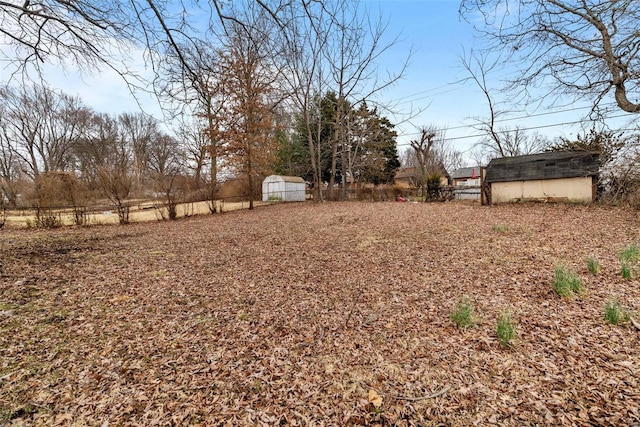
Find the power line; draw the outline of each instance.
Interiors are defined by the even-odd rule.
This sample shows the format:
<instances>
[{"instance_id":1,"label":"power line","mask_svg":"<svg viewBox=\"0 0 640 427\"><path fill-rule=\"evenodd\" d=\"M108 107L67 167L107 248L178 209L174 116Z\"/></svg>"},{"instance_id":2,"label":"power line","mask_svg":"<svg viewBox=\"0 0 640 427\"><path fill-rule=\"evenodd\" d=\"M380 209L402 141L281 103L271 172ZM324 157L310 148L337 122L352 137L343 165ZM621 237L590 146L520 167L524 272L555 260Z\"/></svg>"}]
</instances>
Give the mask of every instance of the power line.
<instances>
[{"instance_id":1,"label":"power line","mask_svg":"<svg viewBox=\"0 0 640 427\"><path fill-rule=\"evenodd\" d=\"M452 88L451 89L452 84L446 84L429 89L421 91L402 97L396 99L392 102L400 104L404 104L427 98L427 96L422 96L420 95L425 95L430 94L432 96L439 95L443 93L447 93L454 90L457 90L457 88ZM446 88L451 88L450 90L440 93L430 93L432 92L436 92ZM410 98L417 97L415 96L421 96L414 100L409 100Z\"/></svg>"},{"instance_id":2,"label":"power line","mask_svg":"<svg viewBox=\"0 0 640 427\"><path fill-rule=\"evenodd\" d=\"M511 117L494 121L494 123L501 123L508 122L516 120L523 120L528 119L534 117L539 117L562 113L567 113L573 111L582 110L594 107L587 105L582 107L575 107L569 108L562 110L548 111L543 113L529 114L525 116ZM473 128L473 125L461 125L459 126L449 127L438 129L432 130L435 132L445 132L449 130ZM404 133L398 136L405 136L420 135L420 132L412 132L408 133ZM607 117L609 119L613 119L621 117L624 117L624 114L619 116L615 116ZM613 103L605 104L606 105L617 105Z\"/></svg>"},{"instance_id":3,"label":"power line","mask_svg":"<svg viewBox=\"0 0 640 427\"><path fill-rule=\"evenodd\" d=\"M582 123L584 120L578 120L574 121L551 124L548 124L528 127L526 128L518 128L522 131L527 131L541 129L545 128L563 126L567 126ZM445 141L451 141L467 139L484 137L486 136L485 132L480 134L475 134L456 137L446 137L442 139ZM622 114L608 117L610 119L620 118L629 116L626 114ZM505 134L511 131L509 130L502 130L495 133L501 134ZM397 144L398 147L403 146L409 146L410 142L408 143L401 143ZM404 136L416 135L420 133L412 133L410 134L401 135ZM472 128L472 126L465 126L468 128ZM634 130L632 129L621 129L624 130Z\"/></svg>"},{"instance_id":4,"label":"power line","mask_svg":"<svg viewBox=\"0 0 640 427\"><path fill-rule=\"evenodd\" d=\"M587 109L593 108L593 106L586 105L588 106L566 108L566 109L531 114L522 116L512 117L496 120L495 119L494 123L501 123L511 121L529 119L529 118L538 117L557 114L561 113ZM434 129L434 132L442 132L450 130L463 129L473 127L472 125L458 125L460 126L448 127L440 129ZM409 133L404 133L398 136L409 136L418 135L422 132L413 132ZM617 105L614 103L603 104L606 106L610 106ZM616 118L614 117L608 117L611 118Z\"/></svg>"}]
</instances>

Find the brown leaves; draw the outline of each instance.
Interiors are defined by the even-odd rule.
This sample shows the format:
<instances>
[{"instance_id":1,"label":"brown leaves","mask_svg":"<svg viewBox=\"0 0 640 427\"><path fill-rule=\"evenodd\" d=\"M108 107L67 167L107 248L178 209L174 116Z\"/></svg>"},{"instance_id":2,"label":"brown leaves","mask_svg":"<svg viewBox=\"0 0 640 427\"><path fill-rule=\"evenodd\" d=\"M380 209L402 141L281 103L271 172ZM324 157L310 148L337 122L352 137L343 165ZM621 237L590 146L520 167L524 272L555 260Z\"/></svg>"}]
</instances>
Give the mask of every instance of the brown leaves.
<instances>
[{"instance_id":1,"label":"brown leaves","mask_svg":"<svg viewBox=\"0 0 640 427\"><path fill-rule=\"evenodd\" d=\"M0 424L121 425L199 424L204 425L377 425L484 424L491 420L498 424L631 424L640 420L638 333L628 324L615 328L602 321L604 305L613 296L629 307L640 307L640 285L619 279L619 249L640 240L636 211L547 205L481 207L469 204L336 203L319 205L281 205L178 222L41 231L2 230L0 256L5 265L0 290L0 418ZM583 279L587 293L569 301L555 298L551 285L555 263L569 264ZM517 315L519 340L513 349L503 350L495 337L495 318L505 308ZM461 331L450 321L450 312L464 294L473 300L478 320L474 327ZM596 256L603 270L596 276L588 275L584 258ZM509 224L509 232L493 233L492 224Z\"/></svg>"}]
</instances>

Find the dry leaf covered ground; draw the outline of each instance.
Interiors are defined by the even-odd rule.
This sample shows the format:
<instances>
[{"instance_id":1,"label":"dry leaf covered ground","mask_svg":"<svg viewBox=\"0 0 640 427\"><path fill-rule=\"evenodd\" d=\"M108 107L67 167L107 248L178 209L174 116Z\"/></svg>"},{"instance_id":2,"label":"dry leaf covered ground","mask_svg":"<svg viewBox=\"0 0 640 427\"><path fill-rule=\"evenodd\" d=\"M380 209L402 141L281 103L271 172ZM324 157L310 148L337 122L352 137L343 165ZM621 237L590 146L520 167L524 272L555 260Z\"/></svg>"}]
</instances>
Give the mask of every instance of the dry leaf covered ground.
<instances>
[{"instance_id":1,"label":"dry leaf covered ground","mask_svg":"<svg viewBox=\"0 0 640 427\"><path fill-rule=\"evenodd\" d=\"M4 264L0 293L0 424L17 425L339 425L625 425L640 424L640 333L627 322L615 327L603 321L605 303L615 298L628 309L640 309L640 281L620 277L620 251L630 244L640 244L640 219L637 211L598 207L551 205L478 206L469 204L333 203L278 205L181 221L52 230L2 230L0 256ZM559 298L551 288L556 264L572 268L583 280L585 291L574 298ZM476 325L462 331L450 320L451 311L465 294L477 310ZM516 324L517 339L509 349L501 346L496 336L496 317L507 310ZM585 258L597 258L602 270L595 276L588 274Z\"/></svg>"}]
</instances>

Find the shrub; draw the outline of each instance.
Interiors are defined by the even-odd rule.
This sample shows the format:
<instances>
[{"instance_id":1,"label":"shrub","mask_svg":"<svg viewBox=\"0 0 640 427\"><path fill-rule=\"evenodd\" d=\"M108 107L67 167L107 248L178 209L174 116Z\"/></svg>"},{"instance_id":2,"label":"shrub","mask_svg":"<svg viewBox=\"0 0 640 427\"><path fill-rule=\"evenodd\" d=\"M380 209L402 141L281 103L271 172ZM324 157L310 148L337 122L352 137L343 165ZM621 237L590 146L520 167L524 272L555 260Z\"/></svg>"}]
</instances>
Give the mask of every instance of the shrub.
<instances>
[{"instance_id":1,"label":"shrub","mask_svg":"<svg viewBox=\"0 0 640 427\"><path fill-rule=\"evenodd\" d=\"M583 289L582 280L572 271L560 266L556 266L555 271L555 278L553 284L554 291L561 297L569 297L576 293L580 293Z\"/></svg>"},{"instance_id":2,"label":"shrub","mask_svg":"<svg viewBox=\"0 0 640 427\"><path fill-rule=\"evenodd\" d=\"M475 322L475 318L473 306L471 302L468 297L464 297L456 306L450 316L451 320L460 328L467 328L473 326Z\"/></svg>"},{"instance_id":3,"label":"shrub","mask_svg":"<svg viewBox=\"0 0 640 427\"><path fill-rule=\"evenodd\" d=\"M55 228L60 227L63 225L60 213L52 209L38 207L36 210L36 219L35 223L37 228Z\"/></svg>"},{"instance_id":4,"label":"shrub","mask_svg":"<svg viewBox=\"0 0 640 427\"><path fill-rule=\"evenodd\" d=\"M607 322L613 325L618 325L620 322L628 320L628 314L620 304L617 300L607 302L605 308L605 312L604 317Z\"/></svg>"},{"instance_id":5,"label":"shrub","mask_svg":"<svg viewBox=\"0 0 640 427\"><path fill-rule=\"evenodd\" d=\"M496 331L498 339L500 343L503 347L509 347L516 336L515 326L511 318L510 314L506 312L502 312L498 317L497 322L497 327Z\"/></svg>"}]
</instances>

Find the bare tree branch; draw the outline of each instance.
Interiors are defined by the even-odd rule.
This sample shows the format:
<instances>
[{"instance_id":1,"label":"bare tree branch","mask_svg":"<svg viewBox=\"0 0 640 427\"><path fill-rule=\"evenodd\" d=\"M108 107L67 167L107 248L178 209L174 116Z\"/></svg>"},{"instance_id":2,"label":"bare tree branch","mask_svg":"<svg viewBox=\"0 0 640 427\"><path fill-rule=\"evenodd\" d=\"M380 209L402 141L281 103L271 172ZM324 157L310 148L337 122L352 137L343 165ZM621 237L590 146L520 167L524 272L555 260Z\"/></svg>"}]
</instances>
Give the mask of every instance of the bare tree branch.
<instances>
[{"instance_id":1,"label":"bare tree branch","mask_svg":"<svg viewBox=\"0 0 640 427\"><path fill-rule=\"evenodd\" d=\"M640 20L640 2L633 0L578 0L462 0L460 14L470 22L477 22L476 18L479 12L483 22L475 28L489 43L488 49L502 52L508 61L521 66L520 73L511 80L510 88L518 89L532 101L538 101L552 93L555 97L559 93L578 99L589 99L596 108L609 92L613 91L615 101L621 110L632 113L640 113L640 32L637 25ZM549 91L541 96L531 94L528 90L541 83L547 84Z\"/></svg>"}]
</instances>

